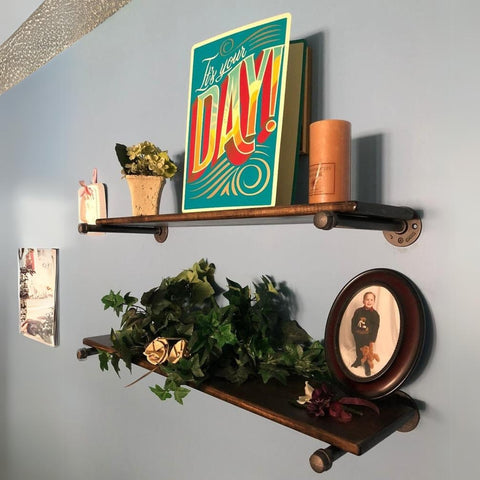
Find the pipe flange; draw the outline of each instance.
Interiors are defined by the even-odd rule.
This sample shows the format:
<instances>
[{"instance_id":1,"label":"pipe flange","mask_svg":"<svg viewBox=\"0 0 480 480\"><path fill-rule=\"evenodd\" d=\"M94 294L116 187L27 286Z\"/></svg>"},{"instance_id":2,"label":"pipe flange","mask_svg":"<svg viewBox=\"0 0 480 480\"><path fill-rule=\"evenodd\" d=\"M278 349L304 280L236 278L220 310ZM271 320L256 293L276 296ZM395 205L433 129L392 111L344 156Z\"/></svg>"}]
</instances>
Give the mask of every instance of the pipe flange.
<instances>
[{"instance_id":1,"label":"pipe flange","mask_svg":"<svg viewBox=\"0 0 480 480\"><path fill-rule=\"evenodd\" d=\"M160 226L162 227L158 227L157 231L154 233L154 237L156 241L160 243L164 243L166 240L168 236L168 227L166 226Z\"/></svg>"},{"instance_id":2,"label":"pipe flange","mask_svg":"<svg viewBox=\"0 0 480 480\"><path fill-rule=\"evenodd\" d=\"M391 244L398 247L404 247L409 246L415 242L419 237L421 233L422 229L422 223L419 217L413 219L405 221L405 228L403 231L399 232L384 231L383 234L387 241Z\"/></svg>"}]
</instances>

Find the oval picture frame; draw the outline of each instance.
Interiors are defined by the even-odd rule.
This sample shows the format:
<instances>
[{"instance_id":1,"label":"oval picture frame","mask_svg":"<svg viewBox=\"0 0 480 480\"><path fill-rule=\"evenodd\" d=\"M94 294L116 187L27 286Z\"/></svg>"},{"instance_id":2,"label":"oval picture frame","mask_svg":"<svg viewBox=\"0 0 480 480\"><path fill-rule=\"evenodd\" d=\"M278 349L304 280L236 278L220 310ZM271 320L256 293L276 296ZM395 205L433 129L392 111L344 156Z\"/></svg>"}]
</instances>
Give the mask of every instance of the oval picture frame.
<instances>
[{"instance_id":1,"label":"oval picture frame","mask_svg":"<svg viewBox=\"0 0 480 480\"><path fill-rule=\"evenodd\" d=\"M333 303L327 320L325 332L325 352L327 364L332 374L346 391L368 398L375 399L381 398L395 391L408 377L413 370L421 354L425 338L425 310L419 290L409 278L394 270L381 268L366 271L356 276L345 285Z\"/></svg>"}]
</instances>

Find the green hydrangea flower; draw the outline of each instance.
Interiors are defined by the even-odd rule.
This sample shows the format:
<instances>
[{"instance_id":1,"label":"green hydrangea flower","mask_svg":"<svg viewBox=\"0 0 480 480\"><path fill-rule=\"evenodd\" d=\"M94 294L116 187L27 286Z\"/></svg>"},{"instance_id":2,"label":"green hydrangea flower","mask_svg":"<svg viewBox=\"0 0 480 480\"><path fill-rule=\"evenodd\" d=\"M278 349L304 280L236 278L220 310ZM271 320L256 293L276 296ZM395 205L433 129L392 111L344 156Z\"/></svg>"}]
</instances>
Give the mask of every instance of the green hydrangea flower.
<instances>
[{"instance_id":1,"label":"green hydrangea flower","mask_svg":"<svg viewBox=\"0 0 480 480\"><path fill-rule=\"evenodd\" d=\"M148 141L143 142L129 147L117 143L116 147L117 155L122 166L122 174L127 175L161 176L167 178L173 177L177 171L177 167L170 158L167 150L162 150L152 143Z\"/></svg>"}]
</instances>

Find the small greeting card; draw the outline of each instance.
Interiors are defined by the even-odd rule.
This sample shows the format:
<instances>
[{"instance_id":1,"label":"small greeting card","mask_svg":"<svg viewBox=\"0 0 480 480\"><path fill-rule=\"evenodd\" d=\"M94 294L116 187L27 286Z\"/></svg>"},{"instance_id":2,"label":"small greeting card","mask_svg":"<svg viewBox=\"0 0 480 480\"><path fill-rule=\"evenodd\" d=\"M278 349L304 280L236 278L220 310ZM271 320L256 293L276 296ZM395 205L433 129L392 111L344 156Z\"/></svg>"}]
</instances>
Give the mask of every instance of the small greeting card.
<instances>
[{"instance_id":1,"label":"small greeting card","mask_svg":"<svg viewBox=\"0 0 480 480\"><path fill-rule=\"evenodd\" d=\"M83 180L79 182L81 187L78 191L78 219L79 223L85 223L95 225L97 218L107 218L106 194L105 185L97 182L97 169L93 169L92 181L93 182L87 185ZM102 232L88 232L89 235L102 235Z\"/></svg>"}]
</instances>

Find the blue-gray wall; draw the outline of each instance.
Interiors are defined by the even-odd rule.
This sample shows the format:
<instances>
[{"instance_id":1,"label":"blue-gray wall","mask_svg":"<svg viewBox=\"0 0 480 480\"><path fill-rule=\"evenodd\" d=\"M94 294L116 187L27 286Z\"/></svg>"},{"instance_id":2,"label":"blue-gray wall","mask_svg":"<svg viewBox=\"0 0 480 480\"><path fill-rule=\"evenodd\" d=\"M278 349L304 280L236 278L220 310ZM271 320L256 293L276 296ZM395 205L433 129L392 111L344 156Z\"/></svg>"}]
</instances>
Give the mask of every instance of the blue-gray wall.
<instances>
[{"instance_id":1,"label":"blue-gray wall","mask_svg":"<svg viewBox=\"0 0 480 480\"><path fill-rule=\"evenodd\" d=\"M0 358L1 477L8 480L153 479L270 480L317 477L308 465L308 457L321 443L194 391L183 406L160 402L148 390L153 376L126 390L123 386L141 374L139 369L118 379L114 373L101 373L95 358L79 363L74 355L83 337L106 333L119 322L112 313L104 312L99 299L112 288L139 294L203 257L215 263L220 282L227 276L246 284L266 273L286 281L299 298L298 321L316 338L322 338L330 306L344 284L360 272L375 267L393 268L412 278L428 301L435 327L430 359L421 376L404 389L425 404L420 427L408 434L396 433L362 457L344 456L323 479L474 479L479 473L476 444L480 413L478 405L478 280L479 268L477 212L480 139L478 128L480 69L479 3L474 0L361 0L262 0L193 2L134 0L106 22L0 98L0 194L2 213L0 268L2 272ZM78 180L88 180L95 166L109 190L109 216L129 215L128 187L121 178L113 148L116 142L132 144L149 138L180 160L184 151L190 47L195 43L238 26L287 11L292 13L292 38L310 38L314 47L314 118L343 118L351 121L354 145L363 145L382 160L381 202L411 206L424 212L424 230L417 244L402 250L388 245L380 232L318 231L309 225L173 229L166 244L160 246L150 236L110 235L90 238L76 233ZM60 346L51 349L17 334L17 247L59 247L59 286ZM170 182L164 190L161 212L177 211L176 191Z\"/></svg>"}]
</instances>

